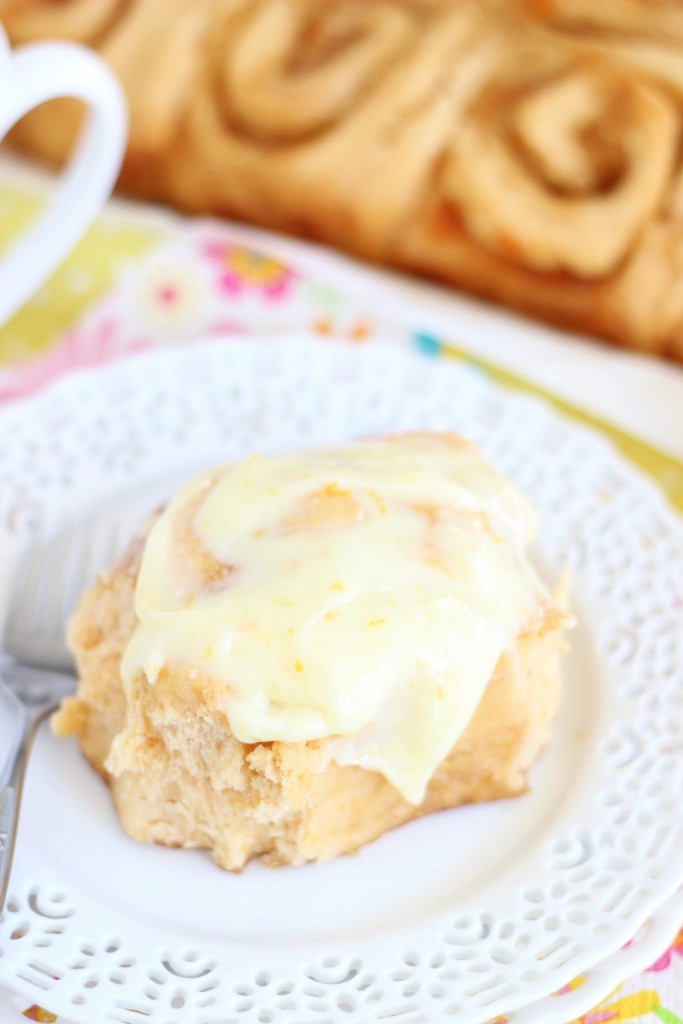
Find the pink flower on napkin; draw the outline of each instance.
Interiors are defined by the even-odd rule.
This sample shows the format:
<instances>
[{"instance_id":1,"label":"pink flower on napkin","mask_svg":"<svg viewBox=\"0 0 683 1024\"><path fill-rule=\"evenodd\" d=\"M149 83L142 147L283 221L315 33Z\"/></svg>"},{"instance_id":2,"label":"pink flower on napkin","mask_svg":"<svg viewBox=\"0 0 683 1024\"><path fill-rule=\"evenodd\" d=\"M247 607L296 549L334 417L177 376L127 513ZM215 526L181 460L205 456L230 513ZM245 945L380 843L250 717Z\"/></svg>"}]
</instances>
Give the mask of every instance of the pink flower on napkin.
<instances>
[{"instance_id":1,"label":"pink flower on napkin","mask_svg":"<svg viewBox=\"0 0 683 1024\"><path fill-rule=\"evenodd\" d=\"M217 241L209 241L201 244L201 255L216 267L219 276L217 282L219 291L228 295L240 295L250 290L254 290L270 301L276 301L286 298L296 278L294 271L278 261L251 249Z\"/></svg>"}]
</instances>

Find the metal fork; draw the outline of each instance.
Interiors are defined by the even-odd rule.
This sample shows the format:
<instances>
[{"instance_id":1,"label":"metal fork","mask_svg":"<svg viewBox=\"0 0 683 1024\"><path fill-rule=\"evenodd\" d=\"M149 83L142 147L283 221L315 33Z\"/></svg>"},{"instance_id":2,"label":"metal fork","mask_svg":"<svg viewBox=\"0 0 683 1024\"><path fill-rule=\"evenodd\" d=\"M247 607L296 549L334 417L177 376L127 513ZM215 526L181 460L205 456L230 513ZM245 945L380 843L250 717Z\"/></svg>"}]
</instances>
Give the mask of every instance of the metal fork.
<instances>
[{"instance_id":1,"label":"metal fork","mask_svg":"<svg viewBox=\"0 0 683 1024\"><path fill-rule=\"evenodd\" d=\"M8 759L0 758L0 914L5 904L17 834L22 787L33 740L41 723L75 687L73 660L65 644L66 623L83 589L92 582L98 572L113 561L120 551L125 535L143 517L139 501L121 503L90 519L73 522L46 543L36 542L31 548L17 578L4 631L3 647L13 660L0 661L0 709L9 715L12 741Z\"/></svg>"},{"instance_id":2,"label":"metal fork","mask_svg":"<svg viewBox=\"0 0 683 1024\"><path fill-rule=\"evenodd\" d=\"M8 762L0 779L0 915L4 909L17 835L21 795L31 746L39 725L74 688L75 681L73 676L8 663L0 672L0 700L18 720L17 738Z\"/></svg>"},{"instance_id":3,"label":"metal fork","mask_svg":"<svg viewBox=\"0 0 683 1024\"><path fill-rule=\"evenodd\" d=\"M112 526L96 518L86 523L74 523L46 543L35 542L29 551L17 579L4 631L4 650L13 658L0 661L0 709L8 713L12 740L7 761L0 764L0 914L6 900L18 828L22 790L29 756L34 738L41 723L75 687L75 677L54 670L65 669L73 674L73 661L65 645L66 621L82 589L111 555Z\"/></svg>"},{"instance_id":4,"label":"metal fork","mask_svg":"<svg viewBox=\"0 0 683 1024\"><path fill-rule=\"evenodd\" d=\"M6 765L0 760L0 914L4 908L17 831L21 792L31 745L40 724L75 687L73 659L65 644L66 623L85 587L93 582L98 572L114 562L136 529L173 488L175 481L171 480L139 489L132 495L124 496L84 519L73 521L59 533L44 543L37 541L31 549L17 581L4 631L3 648L14 660L5 664L0 659L0 706L10 709L17 724L17 738Z\"/></svg>"}]
</instances>

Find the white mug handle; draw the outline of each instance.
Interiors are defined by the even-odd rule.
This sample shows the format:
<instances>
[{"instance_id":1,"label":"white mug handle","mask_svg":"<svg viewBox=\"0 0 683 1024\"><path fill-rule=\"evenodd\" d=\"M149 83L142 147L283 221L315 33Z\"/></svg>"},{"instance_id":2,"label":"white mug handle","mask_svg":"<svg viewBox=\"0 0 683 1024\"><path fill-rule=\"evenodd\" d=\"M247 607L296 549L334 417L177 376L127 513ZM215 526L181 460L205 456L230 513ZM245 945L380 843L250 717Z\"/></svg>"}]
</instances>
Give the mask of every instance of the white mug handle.
<instances>
[{"instance_id":1,"label":"white mug handle","mask_svg":"<svg viewBox=\"0 0 683 1024\"><path fill-rule=\"evenodd\" d=\"M67 43L28 44L12 52L0 27L0 140L23 115L47 100L59 97L72 97L83 100L89 109L89 114L52 203L36 225L21 237L0 260L0 325L11 317L59 264L92 222L109 196L121 165L127 132L127 114L122 92L114 76L96 55L78 45Z\"/></svg>"}]
</instances>

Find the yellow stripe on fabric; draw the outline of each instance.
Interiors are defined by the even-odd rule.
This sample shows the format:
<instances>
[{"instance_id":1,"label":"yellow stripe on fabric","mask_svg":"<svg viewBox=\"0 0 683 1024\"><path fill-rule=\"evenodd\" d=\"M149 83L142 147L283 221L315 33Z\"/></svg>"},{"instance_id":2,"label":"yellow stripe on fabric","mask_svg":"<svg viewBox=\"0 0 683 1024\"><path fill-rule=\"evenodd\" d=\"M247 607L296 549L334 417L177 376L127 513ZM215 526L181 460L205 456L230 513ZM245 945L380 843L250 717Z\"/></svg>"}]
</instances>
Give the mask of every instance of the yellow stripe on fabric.
<instances>
[{"instance_id":1,"label":"yellow stripe on fabric","mask_svg":"<svg viewBox=\"0 0 683 1024\"><path fill-rule=\"evenodd\" d=\"M440 350L446 357L462 359L481 370L491 379L508 387L535 395L547 401L564 414L591 427L609 438L623 455L654 480L664 492L674 508L683 513L683 463L625 432L612 424L579 408L519 376L496 365L462 350L450 342L444 342Z\"/></svg>"},{"instance_id":2,"label":"yellow stripe on fabric","mask_svg":"<svg viewBox=\"0 0 683 1024\"><path fill-rule=\"evenodd\" d=\"M119 226L101 219L88 232L60 267L33 298L6 324L0 327L0 366L27 360L47 350L55 339L100 295L110 288L125 264L143 254L160 241L160 230L125 223ZM39 198L22 190L4 186L0 190L0 255L28 227L44 204Z\"/></svg>"}]
</instances>

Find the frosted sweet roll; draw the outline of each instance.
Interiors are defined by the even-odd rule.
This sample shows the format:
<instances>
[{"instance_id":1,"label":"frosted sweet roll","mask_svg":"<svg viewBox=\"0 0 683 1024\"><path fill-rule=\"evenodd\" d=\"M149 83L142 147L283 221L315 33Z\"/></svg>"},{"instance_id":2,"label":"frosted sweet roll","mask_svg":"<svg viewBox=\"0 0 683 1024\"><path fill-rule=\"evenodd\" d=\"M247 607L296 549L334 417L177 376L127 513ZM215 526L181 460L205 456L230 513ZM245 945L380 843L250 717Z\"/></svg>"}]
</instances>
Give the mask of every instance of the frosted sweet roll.
<instances>
[{"instance_id":1,"label":"frosted sweet roll","mask_svg":"<svg viewBox=\"0 0 683 1024\"><path fill-rule=\"evenodd\" d=\"M67 700L53 722L58 733L77 733L84 752L110 784L124 828L138 840L208 848L222 867L239 870L254 855L276 865L328 858L362 845L391 827L433 810L523 792L527 769L544 743L557 703L566 618L561 599L550 596L527 558L535 518L527 501L466 442L452 435L413 434L274 458L257 456L201 474L180 490L117 566L84 595L69 634L81 676L77 697Z\"/></svg>"}]
</instances>

